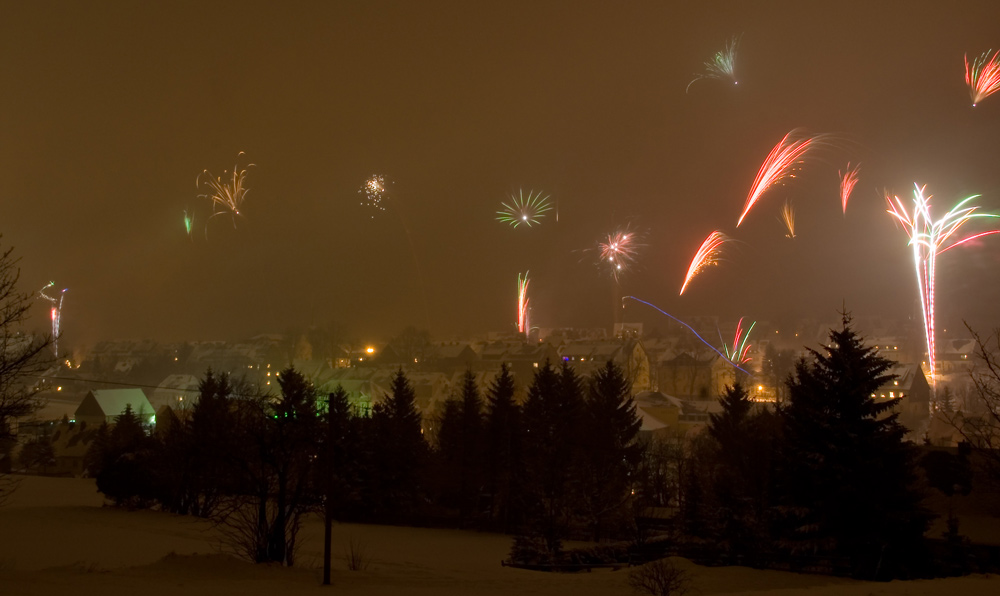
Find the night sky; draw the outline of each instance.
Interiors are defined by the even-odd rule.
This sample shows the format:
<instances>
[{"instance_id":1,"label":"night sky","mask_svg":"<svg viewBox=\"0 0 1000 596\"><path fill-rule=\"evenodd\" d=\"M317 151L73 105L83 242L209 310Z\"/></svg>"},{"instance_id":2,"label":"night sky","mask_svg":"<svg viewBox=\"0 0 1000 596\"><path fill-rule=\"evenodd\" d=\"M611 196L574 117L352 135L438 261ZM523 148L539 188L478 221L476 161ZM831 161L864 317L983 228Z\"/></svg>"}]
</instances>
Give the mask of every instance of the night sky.
<instances>
[{"instance_id":1,"label":"night sky","mask_svg":"<svg viewBox=\"0 0 1000 596\"><path fill-rule=\"evenodd\" d=\"M1000 211L1000 93L971 108L962 58L1000 47L1000 2L976 2L279 2L5 2L0 20L0 232L21 258L21 290L32 292L51 280L68 289L62 324L67 344L113 338L222 339L338 321L364 337L394 334L410 323L439 336L514 328L517 273L531 270L532 323L543 327L611 325L613 282L596 266L595 243L628 223L645 237L638 268L623 278L622 289L683 317L701 315L783 321L809 316L832 321L844 303L857 315L913 316L918 295L905 234L885 212L882 188L909 200L915 182L926 185L940 211L975 192L984 210ZM939 327L965 319L986 326L1000 325L1000 239L990 238L940 256L938 282ZM759 166L774 144L793 128L837 136L805 163L798 178L765 194L737 230L735 225ZM197 222L191 238L184 231L184 209L211 213L194 182L204 168L221 175L242 151L247 153L249 193L235 227L225 216ZM494 220L502 199L517 189L545 191L558 206L539 226L511 228ZM678 296L688 264L701 241L715 228L735 237L720 265L705 272ZM685 87L727 40L740 33L736 85L709 80ZM375 172L391 179L389 211L372 220L357 190ZM837 171L860 160L860 179L845 215L840 210ZM789 240L776 216L787 198L797 209L797 238ZM633 304L623 318L655 325L658 315ZM46 311L40 300L34 325L42 328Z\"/></svg>"}]
</instances>

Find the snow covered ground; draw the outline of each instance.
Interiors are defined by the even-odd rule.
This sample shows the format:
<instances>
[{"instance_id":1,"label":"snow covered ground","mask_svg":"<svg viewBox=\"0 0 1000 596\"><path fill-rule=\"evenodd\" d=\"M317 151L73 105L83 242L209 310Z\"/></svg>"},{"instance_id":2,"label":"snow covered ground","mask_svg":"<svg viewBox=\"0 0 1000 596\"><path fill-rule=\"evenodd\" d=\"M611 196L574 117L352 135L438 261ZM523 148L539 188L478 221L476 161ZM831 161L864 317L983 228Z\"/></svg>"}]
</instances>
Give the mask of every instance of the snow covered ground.
<instances>
[{"instance_id":1,"label":"snow covered ground","mask_svg":"<svg viewBox=\"0 0 1000 596\"><path fill-rule=\"evenodd\" d=\"M334 572L332 588L321 588L321 526L313 521L304 528L297 568L255 566L222 554L210 524L192 518L147 511L127 512L105 507L91 480L60 478L26 477L8 504L0 509L0 596L19 596L206 595L287 595L332 593L358 595L420 595L531 594L584 596L629 593L626 570L571 574L550 574L500 567L511 541L503 536L463 531L343 524L334 527ZM677 560L690 571L698 594L813 595L1000 595L1000 576L984 576L912 582L874 583L737 567L708 568ZM348 571L344 554L352 540L363 545L372 561L365 571Z\"/></svg>"}]
</instances>

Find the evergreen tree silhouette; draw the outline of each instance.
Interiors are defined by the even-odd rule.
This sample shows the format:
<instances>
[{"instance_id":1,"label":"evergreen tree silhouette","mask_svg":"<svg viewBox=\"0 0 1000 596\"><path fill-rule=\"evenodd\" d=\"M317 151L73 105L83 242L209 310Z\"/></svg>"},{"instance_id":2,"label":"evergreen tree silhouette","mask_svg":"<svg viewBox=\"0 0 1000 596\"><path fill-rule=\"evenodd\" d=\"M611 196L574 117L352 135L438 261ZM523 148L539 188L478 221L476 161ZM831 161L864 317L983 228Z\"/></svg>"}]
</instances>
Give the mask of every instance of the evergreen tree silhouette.
<instances>
[{"instance_id":1,"label":"evergreen tree silhouette","mask_svg":"<svg viewBox=\"0 0 1000 596\"><path fill-rule=\"evenodd\" d=\"M517 509L516 500L519 494L520 479L522 466L521 457L522 430L521 425L521 409L515 401L515 382L508 366L503 362L500 372L493 381L487 391L485 469L487 476L486 485L490 495L491 516L500 522L501 529L506 533L517 520Z\"/></svg>"},{"instance_id":2,"label":"evergreen tree silhouette","mask_svg":"<svg viewBox=\"0 0 1000 596\"><path fill-rule=\"evenodd\" d=\"M525 509L528 524L544 538L549 553L555 557L561 550L561 541L568 531L579 490L580 464L581 420L583 403L581 381L572 368L566 362L557 372L547 360L536 373L524 406L524 427Z\"/></svg>"},{"instance_id":3,"label":"evergreen tree silhouette","mask_svg":"<svg viewBox=\"0 0 1000 596\"><path fill-rule=\"evenodd\" d=\"M374 406L371 424L372 468L376 514L385 518L395 518L412 514L418 503L422 489L421 479L427 459L428 447L423 437L421 416L417 410L415 392L401 367L393 376L390 386L390 392L383 401Z\"/></svg>"},{"instance_id":4,"label":"evergreen tree silhouette","mask_svg":"<svg viewBox=\"0 0 1000 596\"><path fill-rule=\"evenodd\" d=\"M641 425L631 393L631 386L622 369L610 360L594 376L589 386L588 397L585 404L582 428L586 440L582 444L583 464L580 469L583 482L581 503L591 526L594 540L599 541L607 530L622 526L625 522L627 513L625 506L631 494L630 478L642 454L641 447L636 440Z\"/></svg>"},{"instance_id":5,"label":"evergreen tree silhouette","mask_svg":"<svg viewBox=\"0 0 1000 596\"><path fill-rule=\"evenodd\" d=\"M840 556L849 561L854 575L872 578L897 577L916 572L921 564L923 537L930 516L920 505L922 494L915 488L914 447L902 441L907 430L897 422L897 414L892 412L899 399L881 400L874 397L878 388L894 378L888 372L893 362L879 356L875 349L866 347L852 328L850 316L844 312L841 329L830 331L830 347L821 351L811 350L812 362L800 361L789 387L790 401L780 412L783 425L781 486L782 528L783 543L794 552Z\"/></svg>"}]
</instances>

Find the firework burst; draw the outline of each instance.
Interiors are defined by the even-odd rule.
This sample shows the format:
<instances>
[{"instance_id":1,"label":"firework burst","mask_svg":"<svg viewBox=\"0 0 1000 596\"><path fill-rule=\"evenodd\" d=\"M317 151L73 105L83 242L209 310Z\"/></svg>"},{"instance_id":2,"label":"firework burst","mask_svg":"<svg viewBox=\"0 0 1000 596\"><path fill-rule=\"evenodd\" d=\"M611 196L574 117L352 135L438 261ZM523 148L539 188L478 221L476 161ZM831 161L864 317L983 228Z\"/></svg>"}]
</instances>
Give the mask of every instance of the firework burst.
<instances>
[{"instance_id":1,"label":"firework burst","mask_svg":"<svg viewBox=\"0 0 1000 596\"><path fill-rule=\"evenodd\" d=\"M796 238L795 231L795 214L790 201L786 200L781 210L779 220L783 223L787 230L786 237L792 239Z\"/></svg>"},{"instance_id":2,"label":"firework burst","mask_svg":"<svg viewBox=\"0 0 1000 596\"><path fill-rule=\"evenodd\" d=\"M626 228L607 235L606 239L598 243L599 257L600 266L607 269L616 281L623 275L631 270L635 263L637 256L639 245L638 233Z\"/></svg>"},{"instance_id":3,"label":"firework burst","mask_svg":"<svg viewBox=\"0 0 1000 596\"><path fill-rule=\"evenodd\" d=\"M848 201L858 180L858 172L861 164L857 165L852 169L849 161L843 173L838 170L838 174L841 178L840 185L840 196L842 204L843 213L846 214L846 209Z\"/></svg>"},{"instance_id":4,"label":"firework burst","mask_svg":"<svg viewBox=\"0 0 1000 596\"><path fill-rule=\"evenodd\" d=\"M44 299L51 303L50 313L52 328L53 349L55 357L58 357L58 340L61 333L61 319L64 297L68 288L62 290L57 297L50 296L45 293L47 289L51 288L55 285L54 281L50 281L46 286L39 290L39 297Z\"/></svg>"},{"instance_id":5,"label":"firework burst","mask_svg":"<svg viewBox=\"0 0 1000 596\"><path fill-rule=\"evenodd\" d=\"M365 180L357 192L363 196L361 205L371 209L373 218L380 213L384 213L387 209L386 205L387 183L385 177L381 175L375 174Z\"/></svg>"},{"instance_id":6,"label":"firework burst","mask_svg":"<svg viewBox=\"0 0 1000 596\"><path fill-rule=\"evenodd\" d=\"M184 222L185 230L190 239L194 237L192 237L193 225L193 213L189 214L186 208L183 213L183 218Z\"/></svg>"},{"instance_id":7,"label":"firework burst","mask_svg":"<svg viewBox=\"0 0 1000 596\"><path fill-rule=\"evenodd\" d=\"M523 276L518 273L517 294L517 321L516 321L518 332L527 334L530 331L528 290L529 282L527 270Z\"/></svg>"},{"instance_id":8,"label":"firework burst","mask_svg":"<svg viewBox=\"0 0 1000 596\"><path fill-rule=\"evenodd\" d=\"M930 196L924 196L925 187L915 186L912 212L908 211L899 197L891 197L886 193L888 212L902 225L908 236L912 251L923 316L928 354L928 372L933 381L936 371L935 311L935 287L936 257L947 250L984 236L1000 232L995 229L956 239L960 228L973 219L982 218L999 218L997 214L975 213L978 207L966 205L980 195L973 195L961 201L938 220L933 220L930 211Z\"/></svg>"},{"instance_id":9,"label":"firework burst","mask_svg":"<svg viewBox=\"0 0 1000 596\"><path fill-rule=\"evenodd\" d=\"M691 280L709 266L717 265L723 244L732 240L720 231L714 231L709 234L696 253L689 267L687 274L680 290L680 295L682 295Z\"/></svg>"},{"instance_id":10,"label":"firework burst","mask_svg":"<svg viewBox=\"0 0 1000 596\"><path fill-rule=\"evenodd\" d=\"M502 202L503 209L496 212L498 221L508 224L515 228L522 224L529 226L539 224L544 214L552 209L548 195L543 196L541 192L535 193L531 190L526 197L520 189L517 194L511 194L507 202Z\"/></svg>"},{"instance_id":11,"label":"firework burst","mask_svg":"<svg viewBox=\"0 0 1000 596\"><path fill-rule=\"evenodd\" d=\"M738 46L741 36L734 36L727 44L725 50L720 51L715 54L712 59L704 63L705 72L697 75L687 86L686 94L693 83L703 79L732 80L733 84L737 86L738 82L735 73L735 63Z\"/></svg>"},{"instance_id":12,"label":"firework burst","mask_svg":"<svg viewBox=\"0 0 1000 596\"><path fill-rule=\"evenodd\" d=\"M213 213L211 217L225 213L232 215L234 227L235 227L236 217L240 215L240 210L249 190L246 185L246 180L248 168L256 166L252 162L242 169L239 165L240 157L246 154L240 151L232 172L224 171L223 176L217 177L213 175L206 169L196 178L196 187L204 190L198 197L209 199L212 205Z\"/></svg>"},{"instance_id":13,"label":"firework burst","mask_svg":"<svg viewBox=\"0 0 1000 596\"><path fill-rule=\"evenodd\" d=\"M978 103L1000 89L1000 51L995 52L990 59L990 54L992 50L988 50L970 64L966 54L965 59L965 80L969 87L973 108Z\"/></svg>"},{"instance_id":14,"label":"firework burst","mask_svg":"<svg viewBox=\"0 0 1000 596\"><path fill-rule=\"evenodd\" d=\"M731 347L723 341L723 348L727 360L737 366L745 364L752 360L748 355L749 347L748 338L756 322L751 323L749 327L744 330L742 327L743 319L741 316L737 324L734 339ZM719 331L720 339L722 341L721 331Z\"/></svg>"},{"instance_id":15,"label":"firework burst","mask_svg":"<svg viewBox=\"0 0 1000 596\"><path fill-rule=\"evenodd\" d=\"M795 177L795 170L811 147L819 141L820 136L793 138L794 131L787 134L771 151L760 168L750 191L743 211L737 222L737 228L764 192L776 184L789 177Z\"/></svg>"}]
</instances>

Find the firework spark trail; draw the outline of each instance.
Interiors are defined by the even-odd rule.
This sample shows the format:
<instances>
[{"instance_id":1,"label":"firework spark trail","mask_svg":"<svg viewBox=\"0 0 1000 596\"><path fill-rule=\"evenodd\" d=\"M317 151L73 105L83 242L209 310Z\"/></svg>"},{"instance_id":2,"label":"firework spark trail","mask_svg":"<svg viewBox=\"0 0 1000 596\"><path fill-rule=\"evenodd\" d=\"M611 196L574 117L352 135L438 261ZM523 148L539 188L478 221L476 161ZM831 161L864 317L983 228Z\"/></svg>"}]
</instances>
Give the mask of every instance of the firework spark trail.
<instances>
[{"instance_id":1,"label":"firework spark trail","mask_svg":"<svg viewBox=\"0 0 1000 596\"><path fill-rule=\"evenodd\" d=\"M787 177L794 177L794 169L796 165L800 164L807 151L819 140L820 136L797 138L791 138L795 131L791 131L772 149L759 170L749 194L743 211L737 222L737 227L741 224L747 214L763 193Z\"/></svg>"},{"instance_id":2,"label":"firework spark trail","mask_svg":"<svg viewBox=\"0 0 1000 596\"><path fill-rule=\"evenodd\" d=\"M728 79L732 80L734 85L738 85L738 81L735 74L735 63L738 46L741 36L734 36L727 44L725 49L716 53L711 60L704 63L705 73L697 74L693 80L689 82L686 88L686 94L688 92L692 84L703 79L715 79L717 80Z\"/></svg>"},{"instance_id":3,"label":"firework spark trail","mask_svg":"<svg viewBox=\"0 0 1000 596\"><path fill-rule=\"evenodd\" d=\"M192 235L193 223L193 214L189 214L185 208L184 213L184 222L185 230L188 236L193 239Z\"/></svg>"},{"instance_id":4,"label":"firework spark trail","mask_svg":"<svg viewBox=\"0 0 1000 596\"><path fill-rule=\"evenodd\" d=\"M638 247L638 234L626 228L617 231L608 235L606 240L598 243L600 265L608 268L613 278L618 281L621 276L630 271L636 260Z\"/></svg>"},{"instance_id":5,"label":"firework spark trail","mask_svg":"<svg viewBox=\"0 0 1000 596\"><path fill-rule=\"evenodd\" d=\"M384 176L375 174L364 181L361 187L359 188L358 193L364 195L364 199L361 204L372 209L371 217L374 218L377 214L386 212L386 207L384 199L386 191L386 181Z\"/></svg>"},{"instance_id":6,"label":"firework spark trail","mask_svg":"<svg viewBox=\"0 0 1000 596\"><path fill-rule=\"evenodd\" d=\"M749 376L753 376L750 372L744 369L730 359L727 355L720 351L714 346L697 333L697 331L685 322L649 302L640 299L634 296L624 296L622 299L622 305L624 309L625 300L633 300L650 307L680 324L689 330L703 343L735 368L745 373Z\"/></svg>"},{"instance_id":7,"label":"firework spark trail","mask_svg":"<svg viewBox=\"0 0 1000 596\"><path fill-rule=\"evenodd\" d=\"M756 323L755 321L744 331L742 328L743 318L741 317L738 321L734 338L733 343L731 348L722 340L721 331L719 333L720 339L723 343L723 348L725 352L727 360L736 365L740 365L748 362L752 359L747 356L750 346L747 342L749 335Z\"/></svg>"},{"instance_id":8,"label":"firework spark trail","mask_svg":"<svg viewBox=\"0 0 1000 596\"><path fill-rule=\"evenodd\" d=\"M790 202L786 200L782 208L779 219L785 226L788 232L786 235L787 238L793 239L796 237L795 232L795 218L794 211Z\"/></svg>"},{"instance_id":9,"label":"firework spark trail","mask_svg":"<svg viewBox=\"0 0 1000 596\"><path fill-rule=\"evenodd\" d=\"M965 59L965 79L969 88L973 108L978 103L1000 89L1000 51L994 52L992 58L989 57L992 50L988 50L972 62L971 67L966 54Z\"/></svg>"},{"instance_id":10,"label":"firework spark trail","mask_svg":"<svg viewBox=\"0 0 1000 596\"><path fill-rule=\"evenodd\" d=\"M519 333L527 334L530 330L529 313L528 307L529 301L527 294L529 285L528 272L526 271L523 276L518 273L517 296L517 328Z\"/></svg>"},{"instance_id":11,"label":"firework spark trail","mask_svg":"<svg viewBox=\"0 0 1000 596\"><path fill-rule=\"evenodd\" d=\"M50 281L46 286L39 290L39 296L49 301L52 305L50 310L50 314L52 323L52 334L54 355L58 358L58 339L60 334L62 309L64 297L68 288L62 290L57 298L48 295L44 292L49 288L55 285L54 281Z\"/></svg>"},{"instance_id":12,"label":"firework spark trail","mask_svg":"<svg viewBox=\"0 0 1000 596\"><path fill-rule=\"evenodd\" d=\"M956 240L951 240L963 225L976 218L999 218L998 214L975 213L978 207L966 207L967 203L980 195L973 195L961 201L937 221L933 219L930 212L930 196L924 196L925 187L915 185L912 213L907 209L898 197L890 197L886 192L886 199L889 207L887 212L901 223L910 240L921 304L928 354L928 372L933 382L936 372L935 307L935 287L936 257L947 250L984 236L1000 232L1000 230L991 230Z\"/></svg>"},{"instance_id":13,"label":"firework spark trail","mask_svg":"<svg viewBox=\"0 0 1000 596\"><path fill-rule=\"evenodd\" d=\"M241 151L237 156L237 161L230 176L228 176L224 182L222 177L215 177L206 168L196 179L196 187L206 189L198 198L206 198L211 201L213 210L212 218L223 213L228 213L232 216L234 228L236 224L236 217L240 215L240 209L249 190L245 185L248 168L256 166L252 162L244 168L239 168L239 158L246 154ZM229 171L224 171L225 176Z\"/></svg>"},{"instance_id":14,"label":"firework spark trail","mask_svg":"<svg viewBox=\"0 0 1000 596\"><path fill-rule=\"evenodd\" d=\"M679 295L683 295L686 288L692 279L709 266L717 264L722 245L731 239L721 232L714 231L709 234L696 253L690 265Z\"/></svg>"},{"instance_id":15,"label":"firework spark trail","mask_svg":"<svg viewBox=\"0 0 1000 596\"><path fill-rule=\"evenodd\" d=\"M535 193L530 190L526 198L520 189L517 194L511 194L509 202L501 202L503 209L496 212L498 221L508 224L515 228L523 223L529 227L539 223L544 214L552 209L547 196L543 196L541 192Z\"/></svg>"},{"instance_id":16,"label":"firework spark trail","mask_svg":"<svg viewBox=\"0 0 1000 596\"><path fill-rule=\"evenodd\" d=\"M840 194L842 205L843 213L846 214L846 209L848 201L858 180L858 172L861 164L857 165L852 169L849 161L843 173L838 170L838 174L841 178L840 187Z\"/></svg>"}]
</instances>

